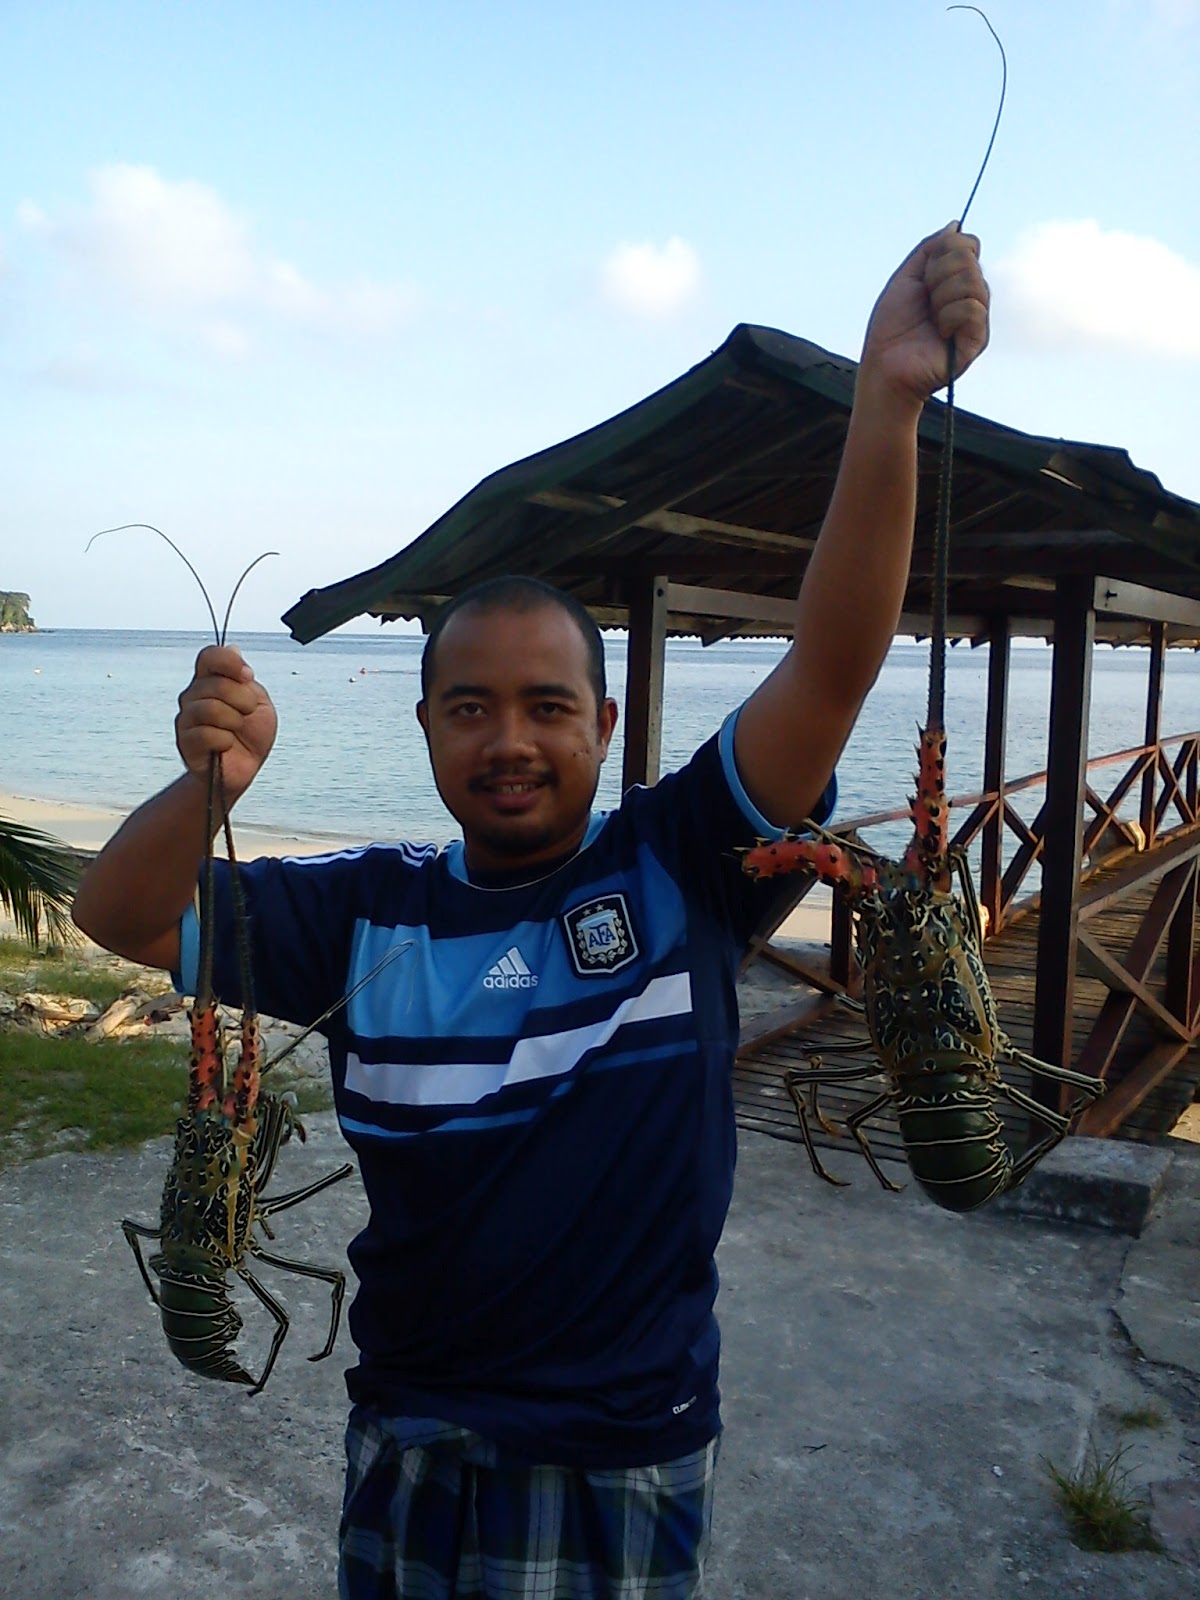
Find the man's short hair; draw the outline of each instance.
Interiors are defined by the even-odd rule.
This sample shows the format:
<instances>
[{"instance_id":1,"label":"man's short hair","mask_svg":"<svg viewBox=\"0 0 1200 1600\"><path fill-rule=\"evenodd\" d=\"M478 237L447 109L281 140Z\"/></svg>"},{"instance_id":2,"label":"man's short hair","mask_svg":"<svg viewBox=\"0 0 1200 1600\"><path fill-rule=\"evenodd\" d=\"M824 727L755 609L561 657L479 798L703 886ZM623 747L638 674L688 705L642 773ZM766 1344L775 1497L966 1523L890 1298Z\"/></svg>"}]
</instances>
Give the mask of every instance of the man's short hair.
<instances>
[{"instance_id":1,"label":"man's short hair","mask_svg":"<svg viewBox=\"0 0 1200 1600\"><path fill-rule=\"evenodd\" d=\"M427 700L432 680L436 645L449 619L459 612L469 609L484 612L507 610L526 612L548 607L558 607L575 622L586 647L588 676L599 708L607 694L605 659L602 637L599 628L585 607L571 595L536 578L518 575L503 575L474 584L447 602L439 611L428 633L421 659L421 694Z\"/></svg>"}]
</instances>

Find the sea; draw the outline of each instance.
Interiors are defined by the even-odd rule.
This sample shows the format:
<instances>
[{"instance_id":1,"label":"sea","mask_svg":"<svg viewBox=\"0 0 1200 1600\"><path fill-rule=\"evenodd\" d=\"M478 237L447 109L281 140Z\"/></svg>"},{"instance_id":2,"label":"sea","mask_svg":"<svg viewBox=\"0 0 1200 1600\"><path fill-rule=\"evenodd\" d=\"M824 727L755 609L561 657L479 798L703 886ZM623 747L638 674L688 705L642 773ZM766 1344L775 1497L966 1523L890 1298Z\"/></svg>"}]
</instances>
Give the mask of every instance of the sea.
<instances>
[{"instance_id":1,"label":"sea","mask_svg":"<svg viewBox=\"0 0 1200 1600\"><path fill-rule=\"evenodd\" d=\"M433 784L414 708L419 696L420 635L381 632L377 634L335 634L303 647L281 633L249 633L235 639L277 705L281 729L273 756L237 810L240 821L290 838L446 840L457 832ZM169 783L181 770L172 735L177 696L190 679L194 658L211 637L189 632L62 629L0 636L0 790L21 796L127 810ZM911 790L915 741L927 695L928 645L899 639L893 646L839 764L838 821L902 806ZM784 650L781 641L671 641L667 645L663 730L663 771L679 766L768 675ZM1098 647L1094 657L1089 752L1094 757L1142 744L1149 652ZM962 795L981 788L988 652L964 644L947 651L948 791ZM1006 775L1011 780L1046 767L1051 653L1045 645L1016 643L1011 656ZM1189 651L1169 651L1164 692L1163 733L1185 733L1200 726L1200 657ZM618 802L623 743L619 726L600 786L599 805ZM624 704L625 639L605 636L610 692ZM903 844L908 828L893 823L867 836L888 852ZM1035 789L1014 803L1031 817L1043 794ZM1108 794L1121 770L1113 767L1094 786ZM1136 816L1136 793L1125 812Z\"/></svg>"}]
</instances>

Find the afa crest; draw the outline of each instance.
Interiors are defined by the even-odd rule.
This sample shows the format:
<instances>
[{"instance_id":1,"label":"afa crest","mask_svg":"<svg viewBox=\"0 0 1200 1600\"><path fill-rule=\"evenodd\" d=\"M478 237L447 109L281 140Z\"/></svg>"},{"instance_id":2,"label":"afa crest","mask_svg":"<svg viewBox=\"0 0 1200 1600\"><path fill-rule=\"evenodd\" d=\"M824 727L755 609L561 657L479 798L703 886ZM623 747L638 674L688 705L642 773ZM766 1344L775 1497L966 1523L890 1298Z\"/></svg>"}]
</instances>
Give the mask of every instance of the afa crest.
<instances>
[{"instance_id":1,"label":"afa crest","mask_svg":"<svg viewBox=\"0 0 1200 1600\"><path fill-rule=\"evenodd\" d=\"M640 953L624 895L618 892L597 896L564 914L563 920L568 946L576 973L581 976L603 975L617 971L633 962Z\"/></svg>"}]
</instances>

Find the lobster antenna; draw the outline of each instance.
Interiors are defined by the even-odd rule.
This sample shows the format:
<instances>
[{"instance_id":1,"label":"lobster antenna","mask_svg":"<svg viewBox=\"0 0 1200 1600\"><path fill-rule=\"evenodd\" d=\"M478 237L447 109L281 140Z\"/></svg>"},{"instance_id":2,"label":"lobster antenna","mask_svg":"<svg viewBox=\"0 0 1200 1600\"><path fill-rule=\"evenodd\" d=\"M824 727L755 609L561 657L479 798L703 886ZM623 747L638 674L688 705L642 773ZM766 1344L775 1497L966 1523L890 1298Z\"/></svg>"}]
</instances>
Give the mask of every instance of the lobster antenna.
<instances>
[{"instance_id":1,"label":"lobster antenna","mask_svg":"<svg viewBox=\"0 0 1200 1600\"><path fill-rule=\"evenodd\" d=\"M224 645L234 602L243 583L249 574L261 561L270 557L279 555L279 551L267 551L256 557L243 572L237 581L232 592L218 638L219 644Z\"/></svg>"},{"instance_id":2,"label":"lobster antenna","mask_svg":"<svg viewBox=\"0 0 1200 1600\"><path fill-rule=\"evenodd\" d=\"M222 634L218 626L215 612L207 590L194 566L177 544L162 530L150 524L135 522L101 530L92 536L85 547L86 554L96 539L109 533L139 528L154 532L170 546L185 564L195 579L203 595L212 623L215 640L220 645L223 641Z\"/></svg>"},{"instance_id":3,"label":"lobster antenna","mask_svg":"<svg viewBox=\"0 0 1200 1600\"><path fill-rule=\"evenodd\" d=\"M931 646L929 691L926 728L941 730L944 726L944 701L951 495L954 443L954 390L956 353L955 342L952 336L947 342L947 390L943 420L943 437L940 463L933 554ZM989 142L973 186L956 225L961 230L990 159L1005 102L1007 85L1007 60L1001 40L984 12L974 5L951 5L948 10L973 11L980 16L997 44L1002 61L1002 81L999 103Z\"/></svg>"},{"instance_id":4,"label":"lobster antenna","mask_svg":"<svg viewBox=\"0 0 1200 1600\"><path fill-rule=\"evenodd\" d=\"M238 870L223 780L221 757L217 752L210 754L206 811L206 850L200 892L201 945L196 1000L201 1007L211 1003L214 929L212 910L215 892L215 876L211 841L215 833L218 802L229 862L239 960L242 972L244 1011L255 1015L245 901ZM280 553L272 550L260 554L245 568L234 587L222 622L219 626L209 593L194 566L180 547L161 528L145 523L135 522L101 530L92 536L85 547L85 554L96 539L108 533L138 528L154 532L172 548L192 574L203 595L213 627L215 641L220 647L225 644L234 601L247 576L262 560Z\"/></svg>"},{"instance_id":5,"label":"lobster antenna","mask_svg":"<svg viewBox=\"0 0 1200 1600\"><path fill-rule=\"evenodd\" d=\"M263 1066L261 1076L276 1066L288 1056L338 1010L345 1006L387 966L411 947L414 941L407 940L399 945L389 949L379 961L349 990L323 1012L274 1058Z\"/></svg>"},{"instance_id":6,"label":"lobster antenna","mask_svg":"<svg viewBox=\"0 0 1200 1600\"><path fill-rule=\"evenodd\" d=\"M1002 80L1000 98L991 134L980 169L958 221L958 225L961 230L990 159L1000 123L1006 96L1007 80L1007 60L1003 45L985 13L974 5L955 4L948 7L948 11L961 10L974 12L980 16L994 39L999 50L1002 64Z\"/></svg>"}]
</instances>

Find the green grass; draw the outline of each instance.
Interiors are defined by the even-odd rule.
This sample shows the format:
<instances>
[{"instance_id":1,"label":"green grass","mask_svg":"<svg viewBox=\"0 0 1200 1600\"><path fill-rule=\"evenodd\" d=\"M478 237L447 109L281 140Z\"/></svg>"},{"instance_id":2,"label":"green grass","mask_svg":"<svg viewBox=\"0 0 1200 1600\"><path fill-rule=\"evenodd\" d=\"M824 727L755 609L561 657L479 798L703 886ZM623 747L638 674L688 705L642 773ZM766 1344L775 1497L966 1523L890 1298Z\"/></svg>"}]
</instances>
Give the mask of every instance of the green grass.
<instances>
[{"instance_id":1,"label":"green grass","mask_svg":"<svg viewBox=\"0 0 1200 1600\"><path fill-rule=\"evenodd\" d=\"M16 1029L0 1029L0 1168L60 1150L108 1150L135 1146L155 1136L172 1133L186 1094L188 1050L180 1041L154 1038L95 1041L60 1034L47 1036ZM21 939L0 938L0 990L18 994L29 990L88 999L104 1010L134 982L167 992L168 979L115 959L58 951L51 955L35 951ZM330 1081L292 1074L292 1063L285 1059L264 1085L275 1094L294 1094L300 1115L332 1108Z\"/></svg>"},{"instance_id":2,"label":"green grass","mask_svg":"<svg viewBox=\"0 0 1200 1600\"><path fill-rule=\"evenodd\" d=\"M106 1150L137 1145L146 1139L171 1132L183 1106L187 1077L187 1055L178 1043L163 1040L87 1042L81 1039L52 1038L14 1030L0 1032L0 1168L58 1150Z\"/></svg>"},{"instance_id":3,"label":"green grass","mask_svg":"<svg viewBox=\"0 0 1200 1600\"><path fill-rule=\"evenodd\" d=\"M125 964L110 965L105 961L57 948L54 955L36 951L22 939L0 938L0 988L11 993L34 991L89 999L103 1010L120 996L137 970ZM164 974L162 982L164 988L169 986Z\"/></svg>"},{"instance_id":4,"label":"green grass","mask_svg":"<svg viewBox=\"0 0 1200 1600\"><path fill-rule=\"evenodd\" d=\"M1164 1414L1154 1407L1145 1407L1121 1412L1116 1419L1118 1427L1125 1431L1154 1430L1163 1428L1166 1424Z\"/></svg>"},{"instance_id":5,"label":"green grass","mask_svg":"<svg viewBox=\"0 0 1200 1600\"><path fill-rule=\"evenodd\" d=\"M1083 1462L1074 1473L1065 1473L1047 1461L1047 1470L1071 1529L1073 1540L1082 1550L1112 1552L1139 1550L1159 1551L1162 1547L1150 1528L1147 1502L1130 1488L1131 1471L1122 1464L1129 1447L1120 1447L1104 1458L1091 1440Z\"/></svg>"}]
</instances>

